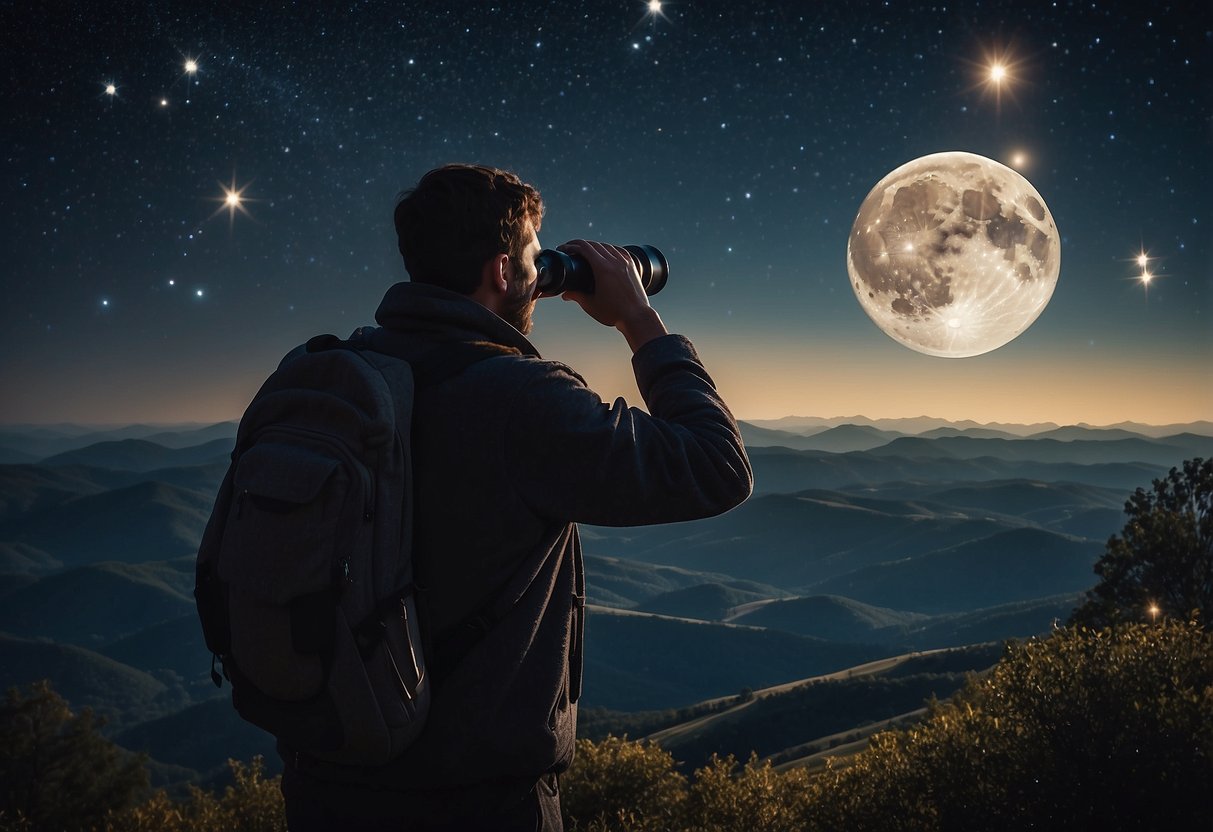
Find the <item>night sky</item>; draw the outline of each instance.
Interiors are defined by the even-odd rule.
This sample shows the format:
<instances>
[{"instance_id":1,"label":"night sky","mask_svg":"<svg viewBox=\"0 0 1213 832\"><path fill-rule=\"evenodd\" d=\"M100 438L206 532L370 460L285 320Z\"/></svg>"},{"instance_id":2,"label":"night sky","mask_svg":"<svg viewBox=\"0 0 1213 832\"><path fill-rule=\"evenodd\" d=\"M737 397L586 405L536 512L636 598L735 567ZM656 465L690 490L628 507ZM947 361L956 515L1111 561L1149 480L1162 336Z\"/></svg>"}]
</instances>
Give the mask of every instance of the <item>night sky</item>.
<instances>
[{"instance_id":1,"label":"night sky","mask_svg":"<svg viewBox=\"0 0 1213 832\"><path fill-rule=\"evenodd\" d=\"M262 4L7 3L0 16L8 78L3 149L3 304L0 310L0 422L205 422L236 418L281 355L312 335L368 324L386 287L405 278L390 217L397 195L433 166L463 160L512 169L542 190L548 210L539 238L548 247L575 237L657 245L669 256L672 279L654 302L670 329L691 337L738 417L926 415L991 422L1171 423L1213 418L1213 6L1208 2L995 2L919 3L670 1L654 14L639 0L420 3ZM932 358L899 346L866 318L847 280L846 242L861 201L886 173L919 156L950 149L977 153L1016 167L1041 193L1061 233L1061 273L1052 301L1032 327L1005 347L971 359ZM625 342L567 302L541 300L532 339L542 353L581 370L602 396L637 399ZM1153 280L1144 284L1136 257L1144 250ZM989 82L995 61L1007 68L1001 85ZM243 199L237 210L222 201L233 186Z\"/></svg>"}]
</instances>

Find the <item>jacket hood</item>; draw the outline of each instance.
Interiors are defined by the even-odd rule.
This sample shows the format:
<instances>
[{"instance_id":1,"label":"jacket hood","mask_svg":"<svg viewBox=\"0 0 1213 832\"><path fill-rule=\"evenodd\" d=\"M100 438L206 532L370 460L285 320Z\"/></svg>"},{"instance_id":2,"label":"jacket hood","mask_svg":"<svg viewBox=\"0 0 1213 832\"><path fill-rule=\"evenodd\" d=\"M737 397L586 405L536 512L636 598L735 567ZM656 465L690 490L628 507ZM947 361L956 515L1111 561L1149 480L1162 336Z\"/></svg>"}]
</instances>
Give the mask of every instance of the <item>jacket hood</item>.
<instances>
[{"instance_id":1,"label":"jacket hood","mask_svg":"<svg viewBox=\"0 0 1213 832\"><path fill-rule=\"evenodd\" d=\"M539 356L539 352L522 333L488 309L467 296L430 284L399 282L389 288L375 314L376 322L389 329L415 334L427 334L449 339L475 341L486 340L514 348L526 355Z\"/></svg>"}]
</instances>

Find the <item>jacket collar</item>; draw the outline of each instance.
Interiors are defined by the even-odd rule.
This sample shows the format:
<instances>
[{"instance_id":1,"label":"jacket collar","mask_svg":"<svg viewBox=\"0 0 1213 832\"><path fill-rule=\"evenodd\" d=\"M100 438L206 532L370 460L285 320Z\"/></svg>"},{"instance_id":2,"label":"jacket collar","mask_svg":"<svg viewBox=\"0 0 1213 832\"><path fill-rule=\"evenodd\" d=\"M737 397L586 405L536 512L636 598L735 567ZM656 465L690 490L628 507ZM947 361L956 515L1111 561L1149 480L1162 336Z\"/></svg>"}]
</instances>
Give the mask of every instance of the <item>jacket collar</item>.
<instances>
[{"instance_id":1,"label":"jacket collar","mask_svg":"<svg viewBox=\"0 0 1213 832\"><path fill-rule=\"evenodd\" d=\"M375 315L376 321L386 328L410 333L438 335L459 340L484 340L514 348L527 355L539 356L537 349L515 328L488 309L466 296L434 285L400 281L388 289Z\"/></svg>"}]
</instances>

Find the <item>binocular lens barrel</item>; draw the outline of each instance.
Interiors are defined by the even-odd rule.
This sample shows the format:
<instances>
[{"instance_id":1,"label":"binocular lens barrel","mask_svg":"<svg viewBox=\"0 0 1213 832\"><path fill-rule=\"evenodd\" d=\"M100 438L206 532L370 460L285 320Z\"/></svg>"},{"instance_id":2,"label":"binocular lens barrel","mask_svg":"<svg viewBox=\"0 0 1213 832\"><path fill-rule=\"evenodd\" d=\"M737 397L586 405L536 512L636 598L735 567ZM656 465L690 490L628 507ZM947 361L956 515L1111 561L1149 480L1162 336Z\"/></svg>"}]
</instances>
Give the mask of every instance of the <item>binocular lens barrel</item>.
<instances>
[{"instance_id":1,"label":"binocular lens barrel","mask_svg":"<svg viewBox=\"0 0 1213 832\"><path fill-rule=\"evenodd\" d=\"M594 290L594 277L589 263L582 257L551 249L544 249L535 259L538 276L538 287L540 291L552 294L558 294L571 290L592 294ZM648 245L630 245L624 247L633 260L646 294L650 296L657 294L666 284L668 277L668 264L663 254L655 247Z\"/></svg>"}]
</instances>

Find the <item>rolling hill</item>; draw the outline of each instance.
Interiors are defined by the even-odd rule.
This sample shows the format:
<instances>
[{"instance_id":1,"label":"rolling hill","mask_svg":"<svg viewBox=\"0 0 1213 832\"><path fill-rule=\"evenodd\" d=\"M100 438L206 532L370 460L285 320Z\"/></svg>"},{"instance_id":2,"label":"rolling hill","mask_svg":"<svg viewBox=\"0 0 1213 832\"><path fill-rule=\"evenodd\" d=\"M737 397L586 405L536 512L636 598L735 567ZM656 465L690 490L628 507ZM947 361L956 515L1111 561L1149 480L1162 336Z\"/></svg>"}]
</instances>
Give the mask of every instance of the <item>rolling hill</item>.
<instances>
[{"instance_id":1,"label":"rolling hill","mask_svg":"<svg viewBox=\"0 0 1213 832\"><path fill-rule=\"evenodd\" d=\"M1165 464L1152 464L1134 461L1093 464L1002 460L991 457L971 459L927 457L913 458L863 452L836 454L814 451L795 451L784 448L750 448L749 453L755 476L755 495L796 492L812 488L849 490L860 487L872 487L898 481L925 484L1019 479L1052 482L1082 483L1130 492L1139 487L1148 487L1153 479L1165 476L1169 467L1183 458L1178 456ZM935 440L921 440L926 444L916 449L922 453Z\"/></svg>"},{"instance_id":2,"label":"rolling hill","mask_svg":"<svg viewBox=\"0 0 1213 832\"><path fill-rule=\"evenodd\" d=\"M169 448L147 440L135 439L102 442L46 458L39 464L46 467L70 466L79 465L106 468L114 470L142 471L228 461L234 442L229 438L217 438L195 446L180 448Z\"/></svg>"},{"instance_id":3,"label":"rolling hill","mask_svg":"<svg viewBox=\"0 0 1213 832\"><path fill-rule=\"evenodd\" d=\"M192 590L194 580L192 559L186 558L179 561L141 564L113 563L90 564L36 580L12 595L0 609L0 630L26 638L48 638L94 649L117 638L135 633L157 623L182 616L194 609Z\"/></svg>"},{"instance_id":4,"label":"rolling hill","mask_svg":"<svg viewBox=\"0 0 1213 832\"><path fill-rule=\"evenodd\" d=\"M762 687L840 669L887 654L885 647L827 642L777 631L702 622L592 607L586 625L584 705L623 710L635 710L679 707L702 699L734 693L746 687Z\"/></svg>"},{"instance_id":5,"label":"rolling hill","mask_svg":"<svg viewBox=\"0 0 1213 832\"><path fill-rule=\"evenodd\" d=\"M0 632L0 666L4 671L3 685L23 688L40 679L51 679L55 689L75 709L90 707L109 720L113 729L177 710L189 702L182 690L172 688L148 674L81 647L40 640L20 639Z\"/></svg>"},{"instance_id":6,"label":"rolling hill","mask_svg":"<svg viewBox=\"0 0 1213 832\"><path fill-rule=\"evenodd\" d=\"M588 552L698 571L726 574L792 591L866 566L895 558L912 557L947 546L977 540L1024 524L1021 519L972 516L948 507L907 501L880 500L828 491L758 496L725 515L698 521L622 531L597 528L584 545Z\"/></svg>"},{"instance_id":7,"label":"rolling hill","mask_svg":"<svg viewBox=\"0 0 1213 832\"><path fill-rule=\"evenodd\" d=\"M579 733L598 740L610 733L653 740L690 768L703 764L713 753L745 759L753 751L766 758L802 755L806 746L821 738L921 708L928 697L946 698L963 684L965 673L981 671L993 665L1002 654L1002 645L988 644L949 650L896 655L859 665L729 697L710 699L679 710L620 713L601 709L587 708Z\"/></svg>"},{"instance_id":8,"label":"rolling hill","mask_svg":"<svg viewBox=\"0 0 1213 832\"><path fill-rule=\"evenodd\" d=\"M749 581L740 581L723 574L702 572L611 557L585 555L587 598L590 603L608 607L631 608L663 594L706 584L721 584L732 590L752 593L764 597L781 597L788 594L774 587ZM582 540L594 538L594 531L586 529Z\"/></svg>"},{"instance_id":9,"label":"rolling hill","mask_svg":"<svg viewBox=\"0 0 1213 832\"><path fill-rule=\"evenodd\" d=\"M877 607L839 596L820 595L755 604L742 609L727 620L731 623L765 627L836 642L886 643L901 644L903 639L895 637L905 630L926 622L929 618L922 614Z\"/></svg>"},{"instance_id":10,"label":"rolling hill","mask_svg":"<svg viewBox=\"0 0 1213 832\"><path fill-rule=\"evenodd\" d=\"M874 605L926 613L961 612L1058 594L1087 591L1096 581L1092 566L1104 550L1101 544L1028 527L1004 532L982 540L967 542L915 557L864 567L848 574L827 579L814 586L815 592L841 595Z\"/></svg>"},{"instance_id":11,"label":"rolling hill","mask_svg":"<svg viewBox=\"0 0 1213 832\"><path fill-rule=\"evenodd\" d=\"M118 426L90 426L70 424L46 425L0 425L0 446L14 449L39 460L102 442L115 442L129 439L146 440L171 448L182 448L220 438L231 438L235 436L236 422L224 422L213 424L148 425L138 424Z\"/></svg>"},{"instance_id":12,"label":"rolling hill","mask_svg":"<svg viewBox=\"0 0 1213 832\"><path fill-rule=\"evenodd\" d=\"M47 468L36 465L2 465L0 469L0 522L37 510L54 507L74 497L96 494L127 483L123 475L101 469L91 469L80 467Z\"/></svg>"},{"instance_id":13,"label":"rolling hill","mask_svg":"<svg viewBox=\"0 0 1213 832\"><path fill-rule=\"evenodd\" d=\"M156 623L96 648L98 652L124 664L145 671L155 673L165 670L173 671L192 689L200 688L204 695L210 695L214 689L209 675L211 655L206 648L199 620L191 599L190 610L176 617Z\"/></svg>"},{"instance_id":14,"label":"rolling hill","mask_svg":"<svg viewBox=\"0 0 1213 832\"><path fill-rule=\"evenodd\" d=\"M195 553L213 503L214 495L154 482L142 482L134 485L69 499L55 505L38 509L0 523L0 542L30 546L42 551L68 566L107 560L130 562L167 559Z\"/></svg>"},{"instance_id":15,"label":"rolling hill","mask_svg":"<svg viewBox=\"0 0 1213 832\"><path fill-rule=\"evenodd\" d=\"M865 425L843 424L807 434L761 427L744 422L739 422L743 438L748 447L776 446L799 450L809 450L836 453L867 450L881 446L905 434L894 431L886 431Z\"/></svg>"},{"instance_id":16,"label":"rolling hill","mask_svg":"<svg viewBox=\"0 0 1213 832\"><path fill-rule=\"evenodd\" d=\"M643 612L708 621L721 621L727 618L732 610L739 606L771 598L769 594L740 589L719 583L706 583L664 593L640 604L634 609Z\"/></svg>"},{"instance_id":17,"label":"rolling hill","mask_svg":"<svg viewBox=\"0 0 1213 832\"><path fill-rule=\"evenodd\" d=\"M1116 439L1089 439L1085 441L1064 441L1048 438L1010 439L990 439L960 436L931 439L920 437L901 437L870 451L873 456L883 457L973 460L987 458L1016 462L1040 462L1088 465L1135 462L1171 467L1188 458L1196 456L1206 457L1213 453L1213 438L1186 434L1158 439L1135 437Z\"/></svg>"},{"instance_id":18,"label":"rolling hill","mask_svg":"<svg viewBox=\"0 0 1213 832\"><path fill-rule=\"evenodd\" d=\"M181 768L196 781L207 783L226 780L227 759L247 761L260 754L264 759L268 776L280 773L282 768L273 736L240 719L231 703L229 694L219 694L214 697L167 715L132 726L113 737L115 742L128 750L147 753L154 761L177 768L179 777Z\"/></svg>"},{"instance_id":19,"label":"rolling hill","mask_svg":"<svg viewBox=\"0 0 1213 832\"><path fill-rule=\"evenodd\" d=\"M903 644L908 648L921 650L954 647L987 642L1003 641L1013 638L1023 639L1048 633L1054 625L1065 624L1075 608L1084 601L1083 593L1071 593L994 606L965 613L931 616L920 624L897 633L899 640L893 642L894 633L883 633L891 642Z\"/></svg>"}]
</instances>

